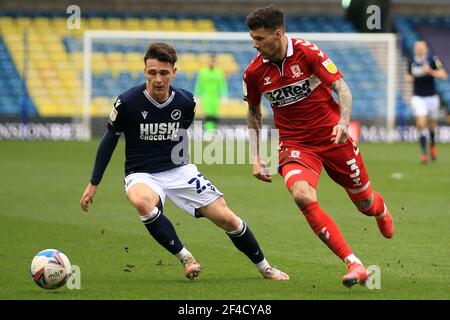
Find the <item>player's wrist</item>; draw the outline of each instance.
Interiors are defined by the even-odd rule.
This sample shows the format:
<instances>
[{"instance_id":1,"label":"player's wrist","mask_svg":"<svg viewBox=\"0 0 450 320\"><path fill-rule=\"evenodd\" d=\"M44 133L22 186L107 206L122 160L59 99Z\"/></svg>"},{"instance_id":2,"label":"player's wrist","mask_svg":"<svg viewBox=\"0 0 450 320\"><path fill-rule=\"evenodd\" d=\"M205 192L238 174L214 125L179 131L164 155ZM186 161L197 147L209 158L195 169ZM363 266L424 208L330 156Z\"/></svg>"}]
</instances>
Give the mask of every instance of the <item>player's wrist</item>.
<instances>
[{"instance_id":1,"label":"player's wrist","mask_svg":"<svg viewBox=\"0 0 450 320\"><path fill-rule=\"evenodd\" d=\"M348 119L342 119L342 117L338 123L338 125L346 127L349 127L350 120Z\"/></svg>"},{"instance_id":2,"label":"player's wrist","mask_svg":"<svg viewBox=\"0 0 450 320\"><path fill-rule=\"evenodd\" d=\"M96 188L100 182L90 180L92 181L89 182L89 186L91 187L95 187Z\"/></svg>"}]
</instances>

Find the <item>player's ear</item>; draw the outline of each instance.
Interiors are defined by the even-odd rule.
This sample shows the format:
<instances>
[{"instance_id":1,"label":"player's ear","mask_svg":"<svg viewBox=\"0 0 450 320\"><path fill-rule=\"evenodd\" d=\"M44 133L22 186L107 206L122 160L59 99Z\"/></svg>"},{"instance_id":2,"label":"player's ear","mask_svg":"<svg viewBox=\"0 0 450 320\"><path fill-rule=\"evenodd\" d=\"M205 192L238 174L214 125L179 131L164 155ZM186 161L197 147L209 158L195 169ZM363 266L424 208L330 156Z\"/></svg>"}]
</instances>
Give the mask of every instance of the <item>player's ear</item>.
<instances>
[{"instance_id":1,"label":"player's ear","mask_svg":"<svg viewBox=\"0 0 450 320\"><path fill-rule=\"evenodd\" d=\"M279 40L282 36L282 32L280 28L277 28L276 31L276 35Z\"/></svg>"},{"instance_id":2,"label":"player's ear","mask_svg":"<svg viewBox=\"0 0 450 320\"><path fill-rule=\"evenodd\" d=\"M173 67L173 76L175 77L177 70L177 68L175 67Z\"/></svg>"}]
</instances>

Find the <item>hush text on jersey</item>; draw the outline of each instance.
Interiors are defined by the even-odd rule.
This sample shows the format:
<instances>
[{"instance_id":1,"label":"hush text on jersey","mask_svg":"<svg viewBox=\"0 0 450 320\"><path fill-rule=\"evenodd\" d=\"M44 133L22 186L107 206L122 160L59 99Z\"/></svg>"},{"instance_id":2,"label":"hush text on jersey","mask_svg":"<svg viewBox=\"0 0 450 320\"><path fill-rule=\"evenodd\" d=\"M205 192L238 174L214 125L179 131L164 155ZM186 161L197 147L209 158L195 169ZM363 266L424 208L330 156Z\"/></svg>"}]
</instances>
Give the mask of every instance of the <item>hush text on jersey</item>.
<instances>
[{"instance_id":1,"label":"hush text on jersey","mask_svg":"<svg viewBox=\"0 0 450 320\"><path fill-rule=\"evenodd\" d=\"M140 123L140 139L143 140L161 141L172 140L176 137L180 126L180 122L161 122L159 123Z\"/></svg>"}]
</instances>

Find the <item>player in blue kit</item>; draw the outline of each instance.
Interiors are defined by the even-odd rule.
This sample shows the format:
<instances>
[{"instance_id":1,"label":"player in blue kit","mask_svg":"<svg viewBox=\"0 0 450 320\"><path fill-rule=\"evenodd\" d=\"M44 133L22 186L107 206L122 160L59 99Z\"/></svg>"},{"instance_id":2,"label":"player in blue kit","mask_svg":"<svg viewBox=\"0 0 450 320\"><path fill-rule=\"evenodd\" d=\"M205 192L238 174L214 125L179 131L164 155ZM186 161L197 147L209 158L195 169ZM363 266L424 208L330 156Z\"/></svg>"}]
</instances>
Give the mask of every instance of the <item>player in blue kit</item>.
<instances>
[{"instance_id":1,"label":"player in blue kit","mask_svg":"<svg viewBox=\"0 0 450 320\"><path fill-rule=\"evenodd\" d=\"M439 59L428 52L427 44L423 41L416 41L414 48L414 55L409 62L408 75L408 80L414 84L413 95L411 102L416 119L416 126L419 133L419 141L421 149L421 154L420 159L423 164L429 161L427 150L427 139L426 130L428 126L430 153L431 159L436 161L437 155L437 151L435 139L435 133L437 126L438 113L440 104L439 97L436 92L435 85L435 78L445 80L447 76L446 72L443 68Z\"/></svg>"},{"instance_id":2,"label":"player in blue kit","mask_svg":"<svg viewBox=\"0 0 450 320\"><path fill-rule=\"evenodd\" d=\"M128 200L137 210L143 223L153 238L183 263L185 276L190 279L196 278L202 270L201 266L183 244L177 235L174 226L163 213L166 195L179 207L194 217L206 217L226 232L238 250L244 253L255 265L264 278L275 280L289 280L288 275L269 264L253 234L245 222L229 209L221 192L199 172L196 166L180 159L186 159L186 155L176 152L172 155L175 146L180 143L179 132L189 127L195 115L195 103L192 93L170 86L176 72L175 64L177 57L175 49L164 43L152 43L144 56L146 82L127 91L118 97L111 112L106 132L98 148L93 171L90 181L83 194L80 203L83 210L87 212L89 204L93 199L122 131L126 140L125 189Z\"/></svg>"}]
</instances>

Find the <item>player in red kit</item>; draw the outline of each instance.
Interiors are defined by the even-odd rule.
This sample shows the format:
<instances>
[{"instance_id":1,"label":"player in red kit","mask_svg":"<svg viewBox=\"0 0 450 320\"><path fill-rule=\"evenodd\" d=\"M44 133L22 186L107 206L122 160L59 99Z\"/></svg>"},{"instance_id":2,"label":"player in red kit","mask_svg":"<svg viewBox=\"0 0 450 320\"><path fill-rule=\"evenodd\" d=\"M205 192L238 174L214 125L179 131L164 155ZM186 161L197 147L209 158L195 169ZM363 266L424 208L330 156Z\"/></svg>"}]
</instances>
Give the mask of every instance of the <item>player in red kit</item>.
<instances>
[{"instance_id":1,"label":"player in red kit","mask_svg":"<svg viewBox=\"0 0 450 320\"><path fill-rule=\"evenodd\" d=\"M248 103L248 125L256 134L256 138L251 141L254 150L259 150L259 133L262 123L260 102L262 94L268 99L273 110L275 126L279 130L280 142L278 171L283 178L290 193L316 235L341 259L347 264L348 272L342 278L343 284L350 287L358 283L363 285L369 277L366 269L347 244L334 221L317 203L317 187L322 167L332 179L344 188L359 211L368 216L375 217L379 229L384 237L391 238L394 234L392 218L380 194L372 191L368 174L357 146L348 135L348 130L352 105L351 93L340 72L329 57L312 42L302 39L290 39L284 32L284 13L273 6L259 9L247 17L246 23L253 41L253 46L259 53L247 68L243 77L243 88L245 99ZM272 178L267 171L267 166L260 158L257 151L253 166L253 175L262 181L271 182ZM339 104L332 98L332 90L338 95Z\"/></svg>"}]
</instances>

